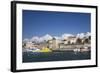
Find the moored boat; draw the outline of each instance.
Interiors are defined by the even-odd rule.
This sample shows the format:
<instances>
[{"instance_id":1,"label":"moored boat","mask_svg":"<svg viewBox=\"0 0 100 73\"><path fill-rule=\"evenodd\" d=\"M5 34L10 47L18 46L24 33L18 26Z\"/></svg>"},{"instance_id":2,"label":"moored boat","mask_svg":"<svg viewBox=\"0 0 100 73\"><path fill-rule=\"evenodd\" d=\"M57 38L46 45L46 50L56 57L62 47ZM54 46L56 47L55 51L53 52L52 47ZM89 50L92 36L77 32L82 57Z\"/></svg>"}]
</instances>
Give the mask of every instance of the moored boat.
<instances>
[{"instance_id":1,"label":"moored boat","mask_svg":"<svg viewBox=\"0 0 100 73\"><path fill-rule=\"evenodd\" d=\"M41 49L36 49L31 52L51 52L53 51L48 48L44 48L44 47Z\"/></svg>"}]
</instances>

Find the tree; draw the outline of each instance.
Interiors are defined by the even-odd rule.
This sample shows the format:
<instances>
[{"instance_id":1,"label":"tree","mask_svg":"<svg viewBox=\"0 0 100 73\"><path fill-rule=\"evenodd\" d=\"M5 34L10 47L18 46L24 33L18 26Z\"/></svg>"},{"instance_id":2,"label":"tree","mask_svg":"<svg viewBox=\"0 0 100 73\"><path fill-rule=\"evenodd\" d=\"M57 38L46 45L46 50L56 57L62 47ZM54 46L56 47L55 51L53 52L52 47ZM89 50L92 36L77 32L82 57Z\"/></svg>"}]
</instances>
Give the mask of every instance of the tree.
<instances>
[{"instance_id":1,"label":"tree","mask_svg":"<svg viewBox=\"0 0 100 73\"><path fill-rule=\"evenodd\" d=\"M89 39L87 37L84 41L84 43L89 43Z\"/></svg>"},{"instance_id":2,"label":"tree","mask_svg":"<svg viewBox=\"0 0 100 73\"><path fill-rule=\"evenodd\" d=\"M48 40L45 42L49 44L49 41L51 40Z\"/></svg>"},{"instance_id":3,"label":"tree","mask_svg":"<svg viewBox=\"0 0 100 73\"><path fill-rule=\"evenodd\" d=\"M55 40L57 39L53 37L52 41L53 40Z\"/></svg>"},{"instance_id":4,"label":"tree","mask_svg":"<svg viewBox=\"0 0 100 73\"><path fill-rule=\"evenodd\" d=\"M70 40L69 42L68 40L68 44L71 44Z\"/></svg>"},{"instance_id":5,"label":"tree","mask_svg":"<svg viewBox=\"0 0 100 73\"><path fill-rule=\"evenodd\" d=\"M74 42L72 42L72 45L74 45Z\"/></svg>"},{"instance_id":6,"label":"tree","mask_svg":"<svg viewBox=\"0 0 100 73\"><path fill-rule=\"evenodd\" d=\"M89 45L91 42L91 36L89 36L88 40L89 38Z\"/></svg>"},{"instance_id":7,"label":"tree","mask_svg":"<svg viewBox=\"0 0 100 73\"><path fill-rule=\"evenodd\" d=\"M82 44L82 41L79 37L76 41L76 44Z\"/></svg>"},{"instance_id":8,"label":"tree","mask_svg":"<svg viewBox=\"0 0 100 73\"><path fill-rule=\"evenodd\" d=\"M88 39L91 40L91 36L89 36Z\"/></svg>"},{"instance_id":9,"label":"tree","mask_svg":"<svg viewBox=\"0 0 100 73\"><path fill-rule=\"evenodd\" d=\"M27 43L23 43L22 47L25 48L26 44Z\"/></svg>"}]
</instances>

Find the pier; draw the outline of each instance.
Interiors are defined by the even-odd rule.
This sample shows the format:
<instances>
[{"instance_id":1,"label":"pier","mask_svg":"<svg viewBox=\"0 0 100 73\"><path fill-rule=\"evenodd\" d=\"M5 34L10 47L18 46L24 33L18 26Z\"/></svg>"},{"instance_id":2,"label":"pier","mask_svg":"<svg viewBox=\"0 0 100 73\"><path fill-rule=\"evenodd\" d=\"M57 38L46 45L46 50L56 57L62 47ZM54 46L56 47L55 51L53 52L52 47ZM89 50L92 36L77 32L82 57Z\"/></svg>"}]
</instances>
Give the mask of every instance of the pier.
<instances>
[{"instance_id":1,"label":"pier","mask_svg":"<svg viewBox=\"0 0 100 73\"><path fill-rule=\"evenodd\" d=\"M61 45L59 48L53 49L51 50L56 51L80 51L78 52L82 51L80 52L86 51L90 51L90 46L92 45L88 44L83 44L85 45L82 44L80 45L67 45L62 47Z\"/></svg>"}]
</instances>

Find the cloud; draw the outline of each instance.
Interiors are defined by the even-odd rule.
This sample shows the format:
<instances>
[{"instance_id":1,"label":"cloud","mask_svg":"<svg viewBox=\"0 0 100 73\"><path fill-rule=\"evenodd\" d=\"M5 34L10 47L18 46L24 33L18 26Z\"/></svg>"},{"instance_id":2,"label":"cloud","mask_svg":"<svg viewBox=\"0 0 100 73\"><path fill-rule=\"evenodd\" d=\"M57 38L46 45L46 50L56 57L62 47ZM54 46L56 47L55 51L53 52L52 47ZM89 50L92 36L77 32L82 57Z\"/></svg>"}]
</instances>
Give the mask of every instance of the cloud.
<instances>
[{"instance_id":1,"label":"cloud","mask_svg":"<svg viewBox=\"0 0 100 73\"><path fill-rule=\"evenodd\" d=\"M58 40L68 39L68 37L71 37L76 36L76 38L81 38L81 39L85 37L91 36L91 33L89 32L85 33L79 33L75 35L71 34L66 34L68 33L63 34L60 36L52 36L48 34L45 35L40 37L36 36L34 36L30 39L27 39L27 38L22 41L25 42L29 42L29 41L33 42L37 42L38 43L46 41L51 40L54 38Z\"/></svg>"},{"instance_id":2,"label":"cloud","mask_svg":"<svg viewBox=\"0 0 100 73\"><path fill-rule=\"evenodd\" d=\"M41 37L35 36L33 36L30 40L30 41L35 42L40 42L47 41L52 39L52 36L48 34L45 35Z\"/></svg>"},{"instance_id":3,"label":"cloud","mask_svg":"<svg viewBox=\"0 0 100 73\"><path fill-rule=\"evenodd\" d=\"M41 40L46 40L47 41L52 39L53 37L51 35L47 34L45 36L41 37Z\"/></svg>"},{"instance_id":4,"label":"cloud","mask_svg":"<svg viewBox=\"0 0 100 73\"><path fill-rule=\"evenodd\" d=\"M35 36L31 38L30 41L33 42L39 42L39 37L37 36Z\"/></svg>"},{"instance_id":5,"label":"cloud","mask_svg":"<svg viewBox=\"0 0 100 73\"><path fill-rule=\"evenodd\" d=\"M29 39L26 38L22 41L25 42L29 42Z\"/></svg>"},{"instance_id":6,"label":"cloud","mask_svg":"<svg viewBox=\"0 0 100 73\"><path fill-rule=\"evenodd\" d=\"M55 39L59 40L63 39L62 38L58 36L54 36Z\"/></svg>"},{"instance_id":7,"label":"cloud","mask_svg":"<svg viewBox=\"0 0 100 73\"><path fill-rule=\"evenodd\" d=\"M92 33L88 32L87 31L86 36L91 36L91 34Z\"/></svg>"},{"instance_id":8,"label":"cloud","mask_svg":"<svg viewBox=\"0 0 100 73\"><path fill-rule=\"evenodd\" d=\"M77 38L81 38L82 40L82 38L91 36L91 33L89 32L85 33L80 33L76 35Z\"/></svg>"},{"instance_id":9,"label":"cloud","mask_svg":"<svg viewBox=\"0 0 100 73\"><path fill-rule=\"evenodd\" d=\"M83 33L79 33L75 36L78 38L84 38L85 36L85 34Z\"/></svg>"},{"instance_id":10,"label":"cloud","mask_svg":"<svg viewBox=\"0 0 100 73\"><path fill-rule=\"evenodd\" d=\"M75 36L71 34L65 34L67 33L63 34L62 37L61 35L62 39L67 39L69 37Z\"/></svg>"}]
</instances>

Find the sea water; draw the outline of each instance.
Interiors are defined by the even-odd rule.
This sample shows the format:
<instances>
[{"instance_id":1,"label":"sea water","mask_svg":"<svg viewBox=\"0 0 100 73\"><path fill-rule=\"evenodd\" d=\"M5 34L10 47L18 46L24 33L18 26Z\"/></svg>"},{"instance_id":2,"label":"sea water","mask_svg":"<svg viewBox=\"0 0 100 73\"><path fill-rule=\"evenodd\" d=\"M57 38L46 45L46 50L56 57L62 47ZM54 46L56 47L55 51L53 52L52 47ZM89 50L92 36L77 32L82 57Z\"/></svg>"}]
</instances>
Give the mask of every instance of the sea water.
<instances>
[{"instance_id":1,"label":"sea water","mask_svg":"<svg viewBox=\"0 0 100 73\"><path fill-rule=\"evenodd\" d=\"M82 52L75 52L71 51L67 51L65 52L23 52L23 54L22 59L24 63L31 62L39 62L52 61L62 61L67 60L65 61L69 60L67 61L72 60L84 60L91 59L91 52L90 51Z\"/></svg>"}]
</instances>

